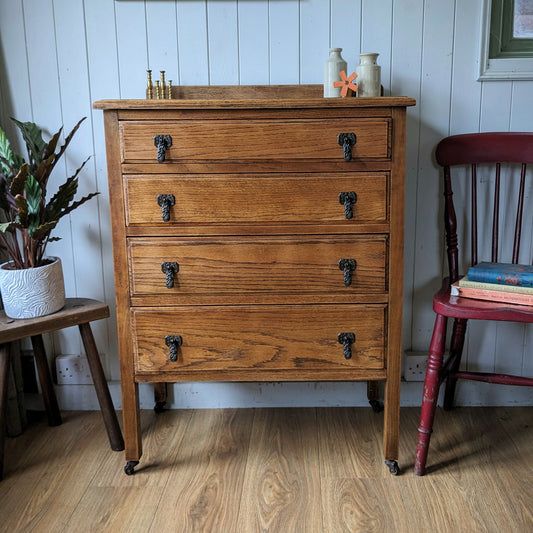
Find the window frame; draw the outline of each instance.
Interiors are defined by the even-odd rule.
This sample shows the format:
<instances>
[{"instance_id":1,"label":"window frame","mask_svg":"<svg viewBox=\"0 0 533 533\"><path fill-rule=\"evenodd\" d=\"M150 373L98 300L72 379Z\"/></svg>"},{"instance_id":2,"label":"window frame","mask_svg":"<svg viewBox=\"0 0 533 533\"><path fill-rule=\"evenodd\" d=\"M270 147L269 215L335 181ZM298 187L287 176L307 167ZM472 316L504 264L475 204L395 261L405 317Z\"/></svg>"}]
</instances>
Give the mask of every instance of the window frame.
<instances>
[{"instance_id":1,"label":"window frame","mask_svg":"<svg viewBox=\"0 0 533 533\"><path fill-rule=\"evenodd\" d=\"M481 44L478 81L503 80L533 80L533 39L517 39L512 36L513 26L514 0L483 0L483 5L481 35Z\"/></svg>"}]
</instances>

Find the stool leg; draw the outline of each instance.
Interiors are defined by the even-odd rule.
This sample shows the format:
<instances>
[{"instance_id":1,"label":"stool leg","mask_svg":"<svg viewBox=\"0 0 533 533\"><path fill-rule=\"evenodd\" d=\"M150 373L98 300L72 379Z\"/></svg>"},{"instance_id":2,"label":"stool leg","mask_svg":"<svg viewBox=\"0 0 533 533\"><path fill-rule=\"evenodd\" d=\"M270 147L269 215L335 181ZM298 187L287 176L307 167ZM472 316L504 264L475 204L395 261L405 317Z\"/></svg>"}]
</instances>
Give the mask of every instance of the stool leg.
<instances>
[{"instance_id":1,"label":"stool leg","mask_svg":"<svg viewBox=\"0 0 533 533\"><path fill-rule=\"evenodd\" d=\"M6 413L7 405L7 397L8 377L10 358L10 348L9 343L0 344L0 482L3 478L4 450Z\"/></svg>"},{"instance_id":2,"label":"stool leg","mask_svg":"<svg viewBox=\"0 0 533 533\"><path fill-rule=\"evenodd\" d=\"M61 425L62 421L51 377L43 340L42 335L31 336L33 349L44 401L48 419L49 426L54 426Z\"/></svg>"},{"instance_id":3,"label":"stool leg","mask_svg":"<svg viewBox=\"0 0 533 533\"><path fill-rule=\"evenodd\" d=\"M105 376L89 322L79 325L80 332L85 349L98 400L110 443L112 449L116 451L124 450L124 442L111 397Z\"/></svg>"}]
</instances>

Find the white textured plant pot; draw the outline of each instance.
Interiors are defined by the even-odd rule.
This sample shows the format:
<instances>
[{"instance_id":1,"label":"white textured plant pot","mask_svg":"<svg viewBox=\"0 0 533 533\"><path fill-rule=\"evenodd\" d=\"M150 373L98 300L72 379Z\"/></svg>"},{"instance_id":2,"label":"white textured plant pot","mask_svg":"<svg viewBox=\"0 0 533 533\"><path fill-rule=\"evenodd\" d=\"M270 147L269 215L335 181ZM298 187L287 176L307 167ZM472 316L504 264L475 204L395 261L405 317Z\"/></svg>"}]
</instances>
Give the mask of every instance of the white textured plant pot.
<instances>
[{"instance_id":1,"label":"white textured plant pot","mask_svg":"<svg viewBox=\"0 0 533 533\"><path fill-rule=\"evenodd\" d=\"M43 266L27 269L9 269L10 262L0 265L0 292L6 315L11 318L33 318L50 314L59 310L65 305L65 291L61 260L57 257L49 257L53 262Z\"/></svg>"}]
</instances>

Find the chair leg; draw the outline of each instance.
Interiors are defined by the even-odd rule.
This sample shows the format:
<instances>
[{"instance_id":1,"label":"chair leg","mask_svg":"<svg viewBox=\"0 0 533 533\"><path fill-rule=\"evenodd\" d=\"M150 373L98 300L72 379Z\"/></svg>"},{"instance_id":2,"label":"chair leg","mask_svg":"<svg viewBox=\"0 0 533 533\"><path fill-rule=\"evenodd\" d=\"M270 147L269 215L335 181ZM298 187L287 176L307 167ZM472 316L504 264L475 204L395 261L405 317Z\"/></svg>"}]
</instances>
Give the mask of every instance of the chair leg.
<instances>
[{"instance_id":1,"label":"chair leg","mask_svg":"<svg viewBox=\"0 0 533 533\"><path fill-rule=\"evenodd\" d=\"M424 475L429 445L441 381L441 374L446 335L447 317L441 315L437 315L435 322L432 338L430 346L430 350L424 384L421 412L420 424L418 430L418 439L415 460L415 475Z\"/></svg>"},{"instance_id":2,"label":"chair leg","mask_svg":"<svg viewBox=\"0 0 533 533\"><path fill-rule=\"evenodd\" d=\"M444 399L443 404L443 408L448 411L453 408L457 378L452 375L459 370L463 350L467 323L467 319L459 319L455 318L453 326L450 348L451 365L449 369L450 375L446 378Z\"/></svg>"},{"instance_id":3,"label":"chair leg","mask_svg":"<svg viewBox=\"0 0 533 533\"><path fill-rule=\"evenodd\" d=\"M31 336L31 340L35 358L36 365L41 386L45 407L47 414L49 426L56 426L61 425L62 421L56 397L45 350L42 335Z\"/></svg>"},{"instance_id":4,"label":"chair leg","mask_svg":"<svg viewBox=\"0 0 533 533\"><path fill-rule=\"evenodd\" d=\"M105 376L89 322L79 325L80 331L96 392L111 448L115 451L119 451L124 450L124 442L122 434L117 418Z\"/></svg>"},{"instance_id":5,"label":"chair leg","mask_svg":"<svg viewBox=\"0 0 533 533\"><path fill-rule=\"evenodd\" d=\"M5 425L6 421L7 399L8 378L10 358L10 347L9 343L0 344L0 482L3 478L4 452L5 434L6 430Z\"/></svg>"}]
</instances>

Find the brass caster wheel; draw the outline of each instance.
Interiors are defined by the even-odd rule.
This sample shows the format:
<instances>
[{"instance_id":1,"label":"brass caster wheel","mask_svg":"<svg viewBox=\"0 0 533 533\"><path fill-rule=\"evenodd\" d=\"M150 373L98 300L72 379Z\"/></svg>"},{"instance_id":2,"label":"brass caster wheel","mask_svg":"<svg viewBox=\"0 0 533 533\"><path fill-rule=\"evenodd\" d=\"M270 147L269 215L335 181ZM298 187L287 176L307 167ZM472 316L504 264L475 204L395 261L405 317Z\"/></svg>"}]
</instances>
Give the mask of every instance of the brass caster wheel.
<instances>
[{"instance_id":1,"label":"brass caster wheel","mask_svg":"<svg viewBox=\"0 0 533 533\"><path fill-rule=\"evenodd\" d=\"M124 466L124 471L126 475L133 475L134 473L134 469L139 463L139 461L128 461L125 467Z\"/></svg>"}]
</instances>

